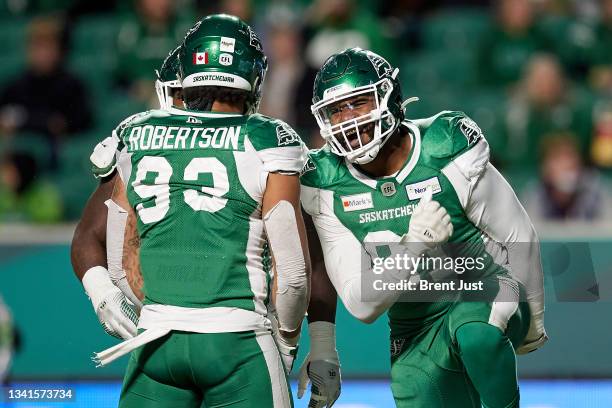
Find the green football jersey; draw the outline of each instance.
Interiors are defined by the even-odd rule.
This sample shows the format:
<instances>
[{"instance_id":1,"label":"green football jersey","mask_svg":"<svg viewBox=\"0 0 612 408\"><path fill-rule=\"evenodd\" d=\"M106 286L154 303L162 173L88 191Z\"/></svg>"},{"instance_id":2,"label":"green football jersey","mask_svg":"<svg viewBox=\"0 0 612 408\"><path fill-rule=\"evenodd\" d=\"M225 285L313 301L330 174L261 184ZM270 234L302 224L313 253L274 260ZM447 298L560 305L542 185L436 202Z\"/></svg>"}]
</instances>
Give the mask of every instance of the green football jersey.
<instances>
[{"instance_id":1,"label":"green football jersey","mask_svg":"<svg viewBox=\"0 0 612 408\"><path fill-rule=\"evenodd\" d=\"M298 135L284 122L256 114L248 116L188 111L173 108L168 111L154 110L132 116L114 132L119 137L117 168L126 186L128 199L137 216L140 241L140 261L144 284L145 302L187 307L233 307L266 314L269 280L266 240L262 219L261 208L268 172L299 172L305 160L305 149Z\"/></svg>"},{"instance_id":2,"label":"green football jersey","mask_svg":"<svg viewBox=\"0 0 612 408\"><path fill-rule=\"evenodd\" d=\"M358 240L364 251L367 243L385 243L398 242L403 235L407 233L411 214L428 187L432 190L434 199L446 209L451 218L454 230L449 243L461 243L462 256L482 257L484 266L477 278L508 272L486 250L482 231L467 217L460 197L464 196L448 178L449 171L463 173L466 179L475 180L486 166L489 158L488 146L479 128L471 119L461 112L444 111L431 118L404 122L402 126L406 128L412 139L412 148L409 157L401 170L394 176L379 178L370 178L344 159L331 153L327 147L310 152L301 176L302 192L302 204L306 212L312 215L318 230L325 229L329 235L327 240L321 240L325 255L327 242L334 242L333 234L340 234L347 230ZM450 302L396 302L388 311L392 337L405 337L417 334L448 309ZM361 253L355 253L353 259L360 259ZM329 271L329 262L337 262L326 259ZM324 217L326 225L320 225ZM341 265L336 270L343 270Z\"/></svg>"}]
</instances>

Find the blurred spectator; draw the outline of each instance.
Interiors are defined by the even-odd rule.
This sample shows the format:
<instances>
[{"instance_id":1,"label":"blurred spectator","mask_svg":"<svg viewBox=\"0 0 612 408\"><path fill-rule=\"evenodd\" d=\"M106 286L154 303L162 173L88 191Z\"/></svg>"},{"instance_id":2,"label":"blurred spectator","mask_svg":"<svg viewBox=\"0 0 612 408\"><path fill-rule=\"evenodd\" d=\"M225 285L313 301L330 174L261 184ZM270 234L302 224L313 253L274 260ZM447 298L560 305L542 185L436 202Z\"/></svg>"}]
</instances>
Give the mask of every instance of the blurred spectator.
<instances>
[{"instance_id":1,"label":"blurred spectator","mask_svg":"<svg viewBox=\"0 0 612 408\"><path fill-rule=\"evenodd\" d=\"M168 54L184 36L187 29L191 26L193 22L182 21L178 15L173 0L136 0L136 14L130 17L121 25L118 35L117 42L118 52L115 76L118 83L127 89L131 95L139 101L156 105L155 92L151 82L156 78L154 72Z\"/></svg>"},{"instance_id":2,"label":"blurred spectator","mask_svg":"<svg viewBox=\"0 0 612 408\"><path fill-rule=\"evenodd\" d=\"M611 204L610 197L607 193L597 172L585 168L580 153L577 142L571 135L559 134L546 139L543 145L540 172L540 179L532 186L528 188L524 196L525 207L532 219L541 221L572 220L594 221L607 220L611 212Z\"/></svg>"},{"instance_id":3,"label":"blurred spectator","mask_svg":"<svg viewBox=\"0 0 612 408\"><path fill-rule=\"evenodd\" d=\"M30 155L23 153L10 153L5 156L0 163L0 222L23 222L46 223L61 221L62 207L60 195L54 186L39 180L36 162Z\"/></svg>"},{"instance_id":4,"label":"blurred spectator","mask_svg":"<svg viewBox=\"0 0 612 408\"><path fill-rule=\"evenodd\" d=\"M602 0L601 21L595 29L596 41L593 60L593 66L591 72L591 82L594 88L601 92L612 96L612 0Z\"/></svg>"},{"instance_id":5,"label":"blurred spectator","mask_svg":"<svg viewBox=\"0 0 612 408\"><path fill-rule=\"evenodd\" d=\"M360 8L357 0L317 0L310 5L304 17L306 42L304 60L305 72L297 87L295 110L296 119L295 124L311 148L322 146L323 141L320 137L318 127L310 111L312 96L312 86L317 72L329 56L350 47L359 47L372 50L384 56L395 64L397 50L394 44L394 40L387 35L381 23L371 11L365 8Z\"/></svg>"},{"instance_id":6,"label":"blurred spectator","mask_svg":"<svg viewBox=\"0 0 612 408\"><path fill-rule=\"evenodd\" d=\"M306 22L310 31L309 41L306 46L306 58L311 65L319 68L330 55L350 47L359 47L369 49L378 53L393 61L396 51L391 39L384 35L384 29L375 15L365 8L360 8L355 0L318 0L311 5L306 16Z\"/></svg>"},{"instance_id":7,"label":"blurred spectator","mask_svg":"<svg viewBox=\"0 0 612 408\"><path fill-rule=\"evenodd\" d=\"M492 26L489 33L483 37L479 59L480 77L483 82L495 86L508 85L512 84L519 79L523 68L529 59L535 52L549 49L548 41L536 23L535 12L532 0L498 0L497 5L496 25Z\"/></svg>"},{"instance_id":8,"label":"blurred spectator","mask_svg":"<svg viewBox=\"0 0 612 408\"><path fill-rule=\"evenodd\" d=\"M92 118L87 92L82 82L65 68L65 60L66 48L63 39L63 26L59 20L49 17L33 19L28 28L27 41L27 66L23 74L11 81L0 94L0 135L19 137L18 132L33 132L43 134L50 142L52 154L51 163L53 167L57 164L57 153L59 141L67 135L87 129L91 126Z\"/></svg>"},{"instance_id":9,"label":"blurred spectator","mask_svg":"<svg viewBox=\"0 0 612 408\"><path fill-rule=\"evenodd\" d=\"M301 34L299 30L299 25L295 19L289 16L282 19L272 13L265 35L266 52L269 58L269 67L264 84L261 112L267 115L279 118L293 125L295 124L296 118L295 99L305 97L309 99L307 95L298 95L296 91L305 71L303 58L300 54L301 46Z\"/></svg>"},{"instance_id":10,"label":"blurred spectator","mask_svg":"<svg viewBox=\"0 0 612 408\"><path fill-rule=\"evenodd\" d=\"M8 376L14 345L13 325L12 322L11 315L7 307L4 303L1 296L0 299L0 386L3 385Z\"/></svg>"},{"instance_id":11,"label":"blurred spectator","mask_svg":"<svg viewBox=\"0 0 612 408\"><path fill-rule=\"evenodd\" d=\"M590 156L593 163L601 168L608 169L612 169L612 100L608 100L602 99L596 103L594 110L594 123L593 134L590 152Z\"/></svg>"},{"instance_id":12,"label":"blurred spectator","mask_svg":"<svg viewBox=\"0 0 612 408\"><path fill-rule=\"evenodd\" d=\"M195 1L198 14L201 16L218 13L223 13L233 15L239 17L245 22L252 23L253 16L254 12L251 0L197 0ZM278 6L283 7L283 4L278 4L273 0L259 5L264 5L268 6L267 9L272 10Z\"/></svg>"},{"instance_id":13,"label":"blurred spectator","mask_svg":"<svg viewBox=\"0 0 612 408\"><path fill-rule=\"evenodd\" d=\"M525 169L534 168L537 161L537 151L543 137L549 134L561 131L568 131L578 136L580 151L586 152L591 134L592 120L592 102L590 97L579 89L572 86L570 82L565 79L562 69L557 59L550 55L535 55L527 65L524 76L516 93L510 101L505 120L506 153L504 159L511 165Z\"/></svg>"},{"instance_id":14,"label":"blurred spectator","mask_svg":"<svg viewBox=\"0 0 612 408\"><path fill-rule=\"evenodd\" d=\"M220 0L219 12L220 12L236 16L242 19L243 21L250 22L253 16L252 4L250 0Z\"/></svg>"}]
</instances>

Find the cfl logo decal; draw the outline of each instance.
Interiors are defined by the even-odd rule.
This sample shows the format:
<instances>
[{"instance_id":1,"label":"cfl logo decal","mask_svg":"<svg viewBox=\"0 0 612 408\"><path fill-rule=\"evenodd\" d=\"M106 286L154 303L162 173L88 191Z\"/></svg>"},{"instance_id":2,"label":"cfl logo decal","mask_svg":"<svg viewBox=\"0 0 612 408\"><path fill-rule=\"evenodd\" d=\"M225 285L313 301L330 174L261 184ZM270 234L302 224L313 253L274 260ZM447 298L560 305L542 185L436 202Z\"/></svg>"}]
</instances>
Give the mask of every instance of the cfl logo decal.
<instances>
[{"instance_id":1,"label":"cfl logo decal","mask_svg":"<svg viewBox=\"0 0 612 408\"><path fill-rule=\"evenodd\" d=\"M219 55L219 63L222 65L227 66L232 65L233 61L233 57L232 55L227 53L224 53Z\"/></svg>"}]
</instances>

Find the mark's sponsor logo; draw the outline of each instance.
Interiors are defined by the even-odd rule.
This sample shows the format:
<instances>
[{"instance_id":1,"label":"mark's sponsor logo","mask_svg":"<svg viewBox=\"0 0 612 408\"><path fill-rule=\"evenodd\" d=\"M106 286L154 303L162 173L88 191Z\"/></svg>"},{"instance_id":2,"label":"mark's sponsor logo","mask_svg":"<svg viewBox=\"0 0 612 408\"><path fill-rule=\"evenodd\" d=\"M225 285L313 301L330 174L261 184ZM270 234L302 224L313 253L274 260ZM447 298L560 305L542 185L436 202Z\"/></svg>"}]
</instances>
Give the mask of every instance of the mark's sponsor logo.
<instances>
[{"instance_id":1,"label":"mark's sponsor logo","mask_svg":"<svg viewBox=\"0 0 612 408\"><path fill-rule=\"evenodd\" d=\"M347 196L341 196L342 206L345 212L355 211L373 208L373 202L372 195L369 191L368 193L364 193L351 195Z\"/></svg>"}]
</instances>

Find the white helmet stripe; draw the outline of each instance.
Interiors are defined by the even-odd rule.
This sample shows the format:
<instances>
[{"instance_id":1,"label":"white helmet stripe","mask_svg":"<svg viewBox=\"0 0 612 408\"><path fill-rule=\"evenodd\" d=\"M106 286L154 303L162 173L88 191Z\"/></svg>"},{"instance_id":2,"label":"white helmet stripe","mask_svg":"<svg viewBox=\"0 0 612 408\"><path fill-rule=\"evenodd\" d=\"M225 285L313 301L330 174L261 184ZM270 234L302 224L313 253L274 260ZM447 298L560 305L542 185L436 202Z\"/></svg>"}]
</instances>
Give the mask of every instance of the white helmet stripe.
<instances>
[{"instance_id":1,"label":"white helmet stripe","mask_svg":"<svg viewBox=\"0 0 612 408\"><path fill-rule=\"evenodd\" d=\"M182 85L183 88L200 86L221 86L246 90L247 91L251 91L251 86L248 81L241 77L230 73L214 72L204 72L200 73L195 73L188 76L183 80Z\"/></svg>"}]
</instances>

